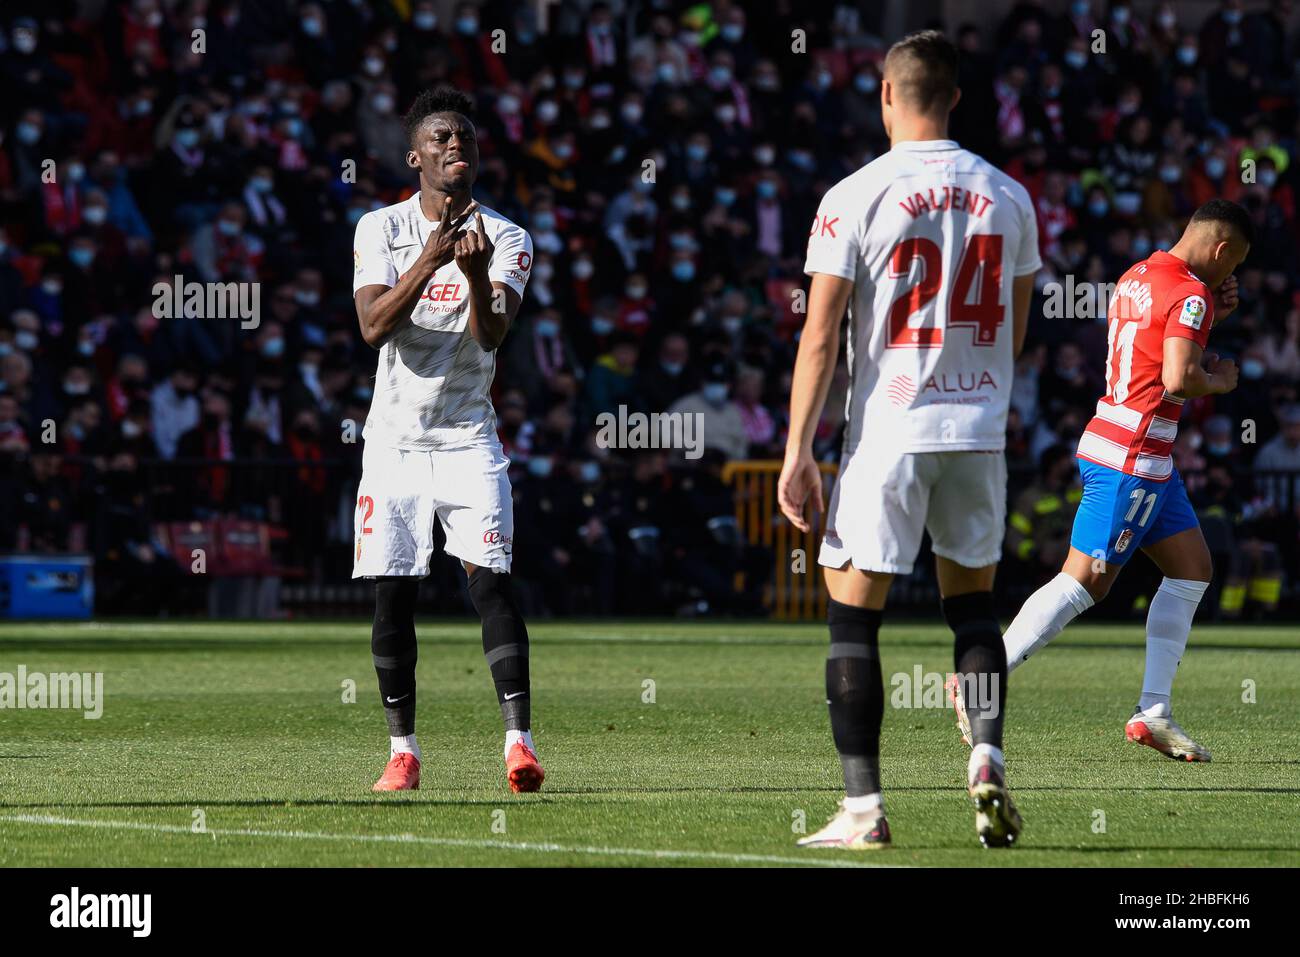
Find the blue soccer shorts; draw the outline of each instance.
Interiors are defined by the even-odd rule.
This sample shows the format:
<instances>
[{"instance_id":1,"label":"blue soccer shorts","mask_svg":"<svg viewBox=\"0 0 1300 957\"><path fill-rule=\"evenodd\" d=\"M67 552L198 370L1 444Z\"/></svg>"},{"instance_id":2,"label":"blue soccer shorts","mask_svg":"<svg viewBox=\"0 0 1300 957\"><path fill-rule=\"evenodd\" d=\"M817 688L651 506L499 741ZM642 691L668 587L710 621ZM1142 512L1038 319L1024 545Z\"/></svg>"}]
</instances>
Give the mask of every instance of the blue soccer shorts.
<instances>
[{"instance_id":1,"label":"blue soccer shorts","mask_svg":"<svg viewBox=\"0 0 1300 957\"><path fill-rule=\"evenodd\" d=\"M1141 547L1148 546L1199 524L1180 475L1175 468L1169 479L1162 481L1142 478L1079 458L1078 463L1083 485L1083 494L1075 517L1071 538L1072 547L1109 564L1122 565Z\"/></svg>"}]
</instances>

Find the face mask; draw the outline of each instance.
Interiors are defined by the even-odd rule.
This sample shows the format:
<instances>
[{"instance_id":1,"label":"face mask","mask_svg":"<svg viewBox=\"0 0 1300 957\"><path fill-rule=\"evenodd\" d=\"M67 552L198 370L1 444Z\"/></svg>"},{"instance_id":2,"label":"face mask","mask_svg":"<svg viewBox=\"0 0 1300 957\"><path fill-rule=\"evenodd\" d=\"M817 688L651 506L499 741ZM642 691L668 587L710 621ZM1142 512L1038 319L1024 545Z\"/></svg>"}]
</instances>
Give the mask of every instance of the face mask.
<instances>
[{"instance_id":1,"label":"face mask","mask_svg":"<svg viewBox=\"0 0 1300 957\"><path fill-rule=\"evenodd\" d=\"M261 353L264 357L271 358L277 358L283 355L285 348L285 340L281 338L265 340L261 347Z\"/></svg>"},{"instance_id":2,"label":"face mask","mask_svg":"<svg viewBox=\"0 0 1300 957\"><path fill-rule=\"evenodd\" d=\"M1191 66L1197 61L1198 52L1196 47L1180 47L1176 54L1177 58L1182 65Z\"/></svg>"},{"instance_id":3,"label":"face mask","mask_svg":"<svg viewBox=\"0 0 1300 957\"><path fill-rule=\"evenodd\" d=\"M735 202L736 196L735 190L728 188L718 188L715 192L715 200L721 205L725 207L730 207Z\"/></svg>"},{"instance_id":4,"label":"face mask","mask_svg":"<svg viewBox=\"0 0 1300 957\"><path fill-rule=\"evenodd\" d=\"M721 34L726 41L732 43L736 43L740 41L744 34L744 27L737 24L726 24L721 29Z\"/></svg>"},{"instance_id":5,"label":"face mask","mask_svg":"<svg viewBox=\"0 0 1300 957\"><path fill-rule=\"evenodd\" d=\"M175 137L178 145L185 149L193 149L198 143L200 139L200 134L198 130L192 129L184 129L177 132Z\"/></svg>"},{"instance_id":6,"label":"face mask","mask_svg":"<svg viewBox=\"0 0 1300 957\"><path fill-rule=\"evenodd\" d=\"M69 395L79 396L88 394L90 390L90 386L88 382L65 381L63 385L64 392Z\"/></svg>"},{"instance_id":7,"label":"face mask","mask_svg":"<svg viewBox=\"0 0 1300 957\"><path fill-rule=\"evenodd\" d=\"M1231 9L1223 11L1223 17L1226 23L1236 26L1242 19L1242 13L1238 10Z\"/></svg>"},{"instance_id":8,"label":"face mask","mask_svg":"<svg viewBox=\"0 0 1300 957\"><path fill-rule=\"evenodd\" d=\"M582 86L584 79L584 75L580 73L566 73L563 79L564 85L570 89L577 89Z\"/></svg>"},{"instance_id":9,"label":"face mask","mask_svg":"<svg viewBox=\"0 0 1300 957\"><path fill-rule=\"evenodd\" d=\"M701 162L708 158L709 151L708 147L697 144L692 144L687 147L686 151L688 158L694 162Z\"/></svg>"},{"instance_id":10,"label":"face mask","mask_svg":"<svg viewBox=\"0 0 1300 957\"><path fill-rule=\"evenodd\" d=\"M635 124L639 122L643 115L643 110L639 103L627 103L622 106L620 113L625 122L631 124Z\"/></svg>"},{"instance_id":11,"label":"face mask","mask_svg":"<svg viewBox=\"0 0 1300 957\"><path fill-rule=\"evenodd\" d=\"M473 35L478 29L478 19L471 17L460 17L456 22L457 30L463 35Z\"/></svg>"},{"instance_id":12,"label":"face mask","mask_svg":"<svg viewBox=\"0 0 1300 957\"><path fill-rule=\"evenodd\" d=\"M122 422L121 432L125 438L132 439L140 436L143 432L142 427L133 420L127 419Z\"/></svg>"},{"instance_id":13,"label":"face mask","mask_svg":"<svg viewBox=\"0 0 1300 957\"><path fill-rule=\"evenodd\" d=\"M23 143L29 145L36 143L40 139L41 133L40 128L33 124L26 122L22 122L17 125L16 132L18 139Z\"/></svg>"},{"instance_id":14,"label":"face mask","mask_svg":"<svg viewBox=\"0 0 1300 957\"><path fill-rule=\"evenodd\" d=\"M1226 170L1226 161L1218 157L1211 157L1206 159L1205 164L1205 173L1212 179L1220 179L1224 174Z\"/></svg>"},{"instance_id":15,"label":"face mask","mask_svg":"<svg viewBox=\"0 0 1300 957\"><path fill-rule=\"evenodd\" d=\"M1270 188L1276 184L1277 175L1274 170L1269 169L1260 171L1258 175L1258 181L1260 185Z\"/></svg>"},{"instance_id":16,"label":"face mask","mask_svg":"<svg viewBox=\"0 0 1300 957\"><path fill-rule=\"evenodd\" d=\"M1258 380L1264 377L1266 369L1264 363L1257 359L1246 359L1241 363L1240 370L1241 374L1244 378L1252 380Z\"/></svg>"},{"instance_id":17,"label":"face mask","mask_svg":"<svg viewBox=\"0 0 1300 957\"><path fill-rule=\"evenodd\" d=\"M710 80L716 85L720 86L729 83L732 77L731 70L724 66L711 68L710 73Z\"/></svg>"},{"instance_id":18,"label":"face mask","mask_svg":"<svg viewBox=\"0 0 1300 957\"><path fill-rule=\"evenodd\" d=\"M819 71L816 75L815 82L818 89L823 90L828 90L831 86L833 82L833 75L828 71Z\"/></svg>"},{"instance_id":19,"label":"face mask","mask_svg":"<svg viewBox=\"0 0 1300 957\"><path fill-rule=\"evenodd\" d=\"M377 76L383 71L384 61L377 57L367 57L363 62L363 69L366 74L372 76Z\"/></svg>"},{"instance_id":20,"label":"face mask","mask_svg":"<svg viewBox=\"0 0 1300 957\"><path fill-rule=\"evenodd\" d=\"M1215 456L1225 456L1231 453L1232 447L1231 442L1211 442L1207 444L1206 449L1209 454Z\"/></svg>"},{"instance_id":21,"label":"face mask","mask_svg":"<svg viewBox=\"0 0 1300 957\"><path fill-rule=\"evenodd\" d=\"M727 316L722 319L721 324L724 330L730 335L736 335L743 327L744 322L743 317L731 316Z\"/></svg>"},{"instance_id":22,"label":"face mask","mask_svg":"<svg viewBox=\"0 0 1300 957\"><path fill-rule=\"evenodd\" d=\"M234 221L224 220L219 220L217 224L219 231L224 235L228 237L233 237L238 235L240 231L240 225Z\"/></svg>"},{"instance_id":23,"label":"face mask","mask_svg":"<svg viewBox=\"0 0 1300 957\"><path fill-rule=\"evenodd\" d=\"M83 340L78 343L78 351L82 356L89 357L93 355L96 350L95 342Z\"/></svg>"},{"instance_id":24,"label":"face mask","mask_svg":"<svg viewBox=\"0 0 1300 957\"><path fill-rule=\"evenodd\" d=\"M775 152L773 148L767 147L763 147L754 150L754 159L760 165L765 166L769 166L775 161Z\"/></svg>"},{"instance_id":25,"label":"face mask","mask_svg":"<svg viewBox=\"0 0 1300 957\"><path fill-rule=\"evenodd\" d=\"M556 157L561 160L568 160L573 154L573 146L567 142L561 142L553 145L552 151Z\"/></svg>"},{"instance_id":26,"label":"face mask","mask_svg":"<svg viewBox=\"0 0 1300 957\"><path fill-rule=\"evenodd\" d=\"M1139 237L1132 242L1131 254L1139 259L1145 259L1150 253L1152 249L1152 244L1149 238Z\"/></svg>"},{"instance_id":27,"label":"face mask","mask_svg":"<svg viewBox=\"0 0 1300 957\"><path fill-rule=\"evenodd\" d=\"M15 35L13 41L15 49L20 53L26 55L30 55L36 49L37 43L35 36L29 31L25 31Z\"/></svg>"},{"instance_id":28,"label":"face mask","mask_svg":"<svg viewBox=\"0 0 1300 957\"><path fill-rule=\"evenodd\" d=\"M549 281L554 276L554 268L551 264L547 263L537 266L534 270L534 275L540 280L544 282Z\"/></svg>"},{"instance_id":29,"label":"face mask","mask_svg":"<svg viewBox=\"0 0 1300 957\"><path fill-rule=\"evenodd\" d=\"M368 210L362 207L350 207L347 211L347 218L350 224L355 226Z\"/></svg>"},{"instance_id":30,"label":"face mask","mask_svg":"<svg viewBox=\"0 0 1300 957\"><path fill-rule=\"evenodd\" d=\"M712 405L718 406L726 402L728 394L728 386L724 383L708 383L703 386L702 390L702 394L706 402Z\"/></svg>"},{"instance_id":31,"label":"face mask","mask_svg":"<svg viewBox=\"0 0 1300 957\"><path fill-rule=\"evenodd\" d=\"M315 307L319 302L319 293L314 291L302 290L297 290L294 295L295 301L304 306L311 307Z\"/></svg>"},{"instance_id":32,"label":"face mask","mask_svg":"<svg viewBox=\"0 0 1300 957\"><path fill-rule=\"evenodd\" d=\"M675 377L681 374L684 369L684 364L675 362L661 362L661 369L670 376Z\"/></svg>"},{"instance_id":33,"label":"face mask","mask_svg":"<svg viewBox=\"0 0 1300 957\"><path fill-rule=\"evenodd\" d=\"M1065 53L1064 60L1071 67L1075 69L1081 69L1087 64L1088 56L1085 51L1070 50Z\"/></svg>"},{"instance_id":34,"label":"face mask","mask_svg":"<svg viewBox=\"0 0 1300 957\"><path fill-rule=\"evenodd\" d=\"M39 338L36 333L26 330L22 330L15 333L14 342L17 348L24 351L31 351L36 349L39 344Z\"/></svg>"},{"instance_id":35,"label":"face mask","mask_svg":"<svg viewBox=\"0 0 1300 957\"><path fill-rule=\"evenodd\" d=\"M788 153L788 158L792 165L803 171L808 171L813 168L815 161L812 155L802 150L795 150Z\"/></svg>"},{"instance_id":36,"label":"face mask","mask_svg":"<svg viewBox=\"0 0 1300 957\"><path fill-rule=\"evenodd\" d=\"M83 247L79 247L69 251L69 258L72 263L78 267L84 269L90 266L95 257L94 251Z\"/></svg>"},{"instance_id":37,"label":"face mask","mask_svg":"<svg viewBox=\"0 0 1300 957\"><path fill-rule=\"evenodd\" d=\"M1090 5L1089 0L1076 0L1072 5L1073 14L1077 17L1085 17L1090 11Z\"/></svg>"},{"instance_id":38,"label":"face mask","mask_svg":"<svg viewBox=\"0 0 1300 957\"><path fill-rule=\"evenodd\" d=\"M539 319L535 327L538 334L545 338L553 338L559 333L559 323L553 319Z\"/></svg>"},{"instance_id":39,"label":"face mask","mask_svg":"<svg viewBox=\"0 0 1300 957\"><path fill-rule=\"evenodd\" d=\"M724 105L715 112L715 116L721 124L730 124L734 122L737 116L734 106Z\"/></svg>"},{"instance_id":40,"label":"face mask","mask_svg":"<svg viewBox=\"0 0 1300 957\"><path fill-rule=\"evenodd\" d=\"M499 110L506 115L513 115L518 112L520 105L518 98L514 96L502 96L498 101Z\"/></svg>"},{"instance_id":41,"label":"face mask","mask_svg":"<svg viewBox=\"0 0 1300 957\"><path fill-rule=\"evenodd\" d=\"M558 105L552 101L544 101L538 105L536 112L537 117L540 122L548 124L552 122L557 118L559 110Z\"/></svg>"},{"instance_id":42,"label":"face mask","mask_svg":"<svg viewBox=\"0 0 1300 957\"><path fill-rule=\"evenodd\" d=\"M1112 12L1112 16L1113 20L1116 24L1123 25L1129 21L1131 12L1127 7L1117 7Z\"/></svg>"},{"instance_id":43,"label":"face mask","mask_svg":"<svg viewBox=\"0 0 1300 957\"><path fill-rule=\"evenodd\" d=\"M533 223L536 229L541 232L550 232L554 230L555 226L555 219L553 214L549 212L538 212L533 219Z\"/></svg>"},{"instance_id":44,"label":"face mask","mask_svg":"<svg viewBox=\"0 0 1300 957\"><path fill-rule=\"evenodd\" d=\"M136 115L141 117L151 115L153 108L152 100L142 99L135 102L133 109Z\"/></svg>"},{"instance_id":45,"label":"face mask","mask_svg":"<svg viewBox=\"0 0 1300 957\"><path fill-rule=\"evenodd\" d=\"M323 22L315 18L306 18L301 21L302 31L309 36L317 37L323 34L324 28Z\"/></svg>"},{"instance_id":46,"label":"face mask","mask_svg":"<svg viewBox=\"0 0 1300 957\"><path fill-rule=\"evenodd\" d=\"M592 462L584 462L579 469L579 477L580 481L587 484L591 484L597 482L600 477L600 468L598 463Z\"/></svg>"},{"instance_id":47,"label":"face mask","mask_svg":"<svg viewBox=\"0 0 1300 957\"><path fill-rule=\"evenodd\" d=\"M372 98L372 105L376 112L386 114L392 110L393 106L393 101L392 97L386 94L378 94ZM293 134L297 136L297 130L292 130Z\"/></svg>"},{"instance_id":48,"label":"face mask","mask_svg":"<svg viewBox=\"0 0 1300 957\"><path fill-rule=\"evenodd\" d=\"M693 263L689 261L680 261L673 264L671 272L674 278L681 282L689 282L695 277L695 267Z\"/></svg>"},{"instance_id":49,"label":"face mask","mask_svg":"<svg viewBox=\"0 0 1300 957\"><path fill-rule=\"evenodd\" d=\"M674 83L676 79L676 73L674 65L666 62L658 65L656 73L661 81L670 84Z\"/></svg>"},{"instance_id":50,"label":"face mask","mask_svg":"<svg viewBox=\"0 0 1300 957\"><path fill-rule=\"evenodd\" d=\"M691 207L691 200L689 194L677 194L672 197L671 204L674 209L678 211L688 211Z\"/></svg>"},{"instance_id":51,"label":"face mask","mask_svg":"<svg viewBox=\"0 0 1300 957\"><path fill-rule=\"evenodd\" d=\"M1164 182L1170 184L1178 182L1181 177L1181 169L1176 166L1167 166L1160 169L1160 179Z\"/></svg>"},{"instance_id":52,"label":"face mask","mask_svg":"<svg viewBox=\"0 0 1300 957\"><path fill-rule=\"evenodd\" d=\"M412 23L415 28L422 31L432 31L436 26L437 18L435 13L424 11L413 14Z\"/></svg>"},{"instance_id":53,"label":"face mask","mask_svg":"<svg viewBox=\"0 0 1300 957\"><path fill-rule=\"evenodd\" d=\"M373 397L373 389L363 386L355 389L353 393L354 398L361 402L369 402Z\"/></svg>"},{"instance_id":54,"label":"face mask","mask_svg":"<svg viewBox=\"0 0 1300 957\"><path fill-rule=\"evenodd\" d=\"M69 179L73 182L79 182L84 179L86 171L84 165L78 163L76 164L70 164L67 168L67 172Z\"/></svg>"},{"instance_id":55,"label":"face mask","mask_svg":"<svg viewBox=\"0 0 1300 957\"><path fill-rule=\"evenodd\" d=\"M878 78L873 74L859 74L855 79L855 88L860 92L864 94L873 94L878 88Z\"/></svg>"},{"instance_id":56,"label":"face mask","mask_svg":"<svg viewBox=\"0 0 1300 957\"><path fill-rule=\"evenodd\" d=\"M591 328L594 334L598 336L604 336L609 334L613 329L613 323L607 319L600 317L596 317L591 320Z\"/></svg>"},{"instance_id":57,"label":"face mask","mask_svg":"<svg viewBox=\"0 0 1300 957\"><path fill-rule=\"evenodd\" d=\"M1163 29L1167 30L1171 30L1176 26L1177 22L1176 14L1170 11L1163 11L1158 18L1158 22Z\"/></svg>"},{"instance_id":58,"label":"face mask","mask_svg":"<svg viewBox=\"0 0 1300 957\"><path fill-rule=\"evenodd\" d=\"M625 294L629 299L638 300L646 296L648 290L645 285L637 284L630 284L625 287Z\"/></svg>"},{"instance_id":59,"label":"face mask","mask_svg":"<svg viewBox=\"0 0 1300 957\"><path fill-rule=\"evenodd\" d=\"M684 250L688 250L694 248L694 242L692 236L688 233L675 233L670 236L670 248L677 251Z\"/></svg>"},{"instance_id":60,"label":"face mask","mask_svg":"<svg viewBox=\"0 0 1300 957\"><path fill-rule=\"evenodd\" d=\"M100 226L106 222L107 214L106 208L101 206L86 207L83 211L83 218L85 222L93 226Z\"/></svg>"},{"instance_id":61,"label":"face mask","mask_svg":"<svg viewBox=\"0 0 1300 957\"><path fill-rule=\"evenodd\" d=\"M529 460L528 465L528 470L530 474L538 478L544 478L548 477L552 469L552 464L550 460L546 458L535 457Z\"/></svg>"},{"instance_id":62,"label":"face mask","mask_svg":"<svg viewBox=\"0 0 1300 957\"><path fill-rule=\"evenodd\" d=\"M42 291L48 295L57 297L61 294L63 286L60 280L56 279L48 279L41 282Z\"/></svg>"},{"instance_id":63,"label":"face mask","mask_svg":"<svg viewBox=\"0 0 1300 957\"><path fill-rule=\"evenodd\" d=\"M1095 217L1099 218L1103 217L1107 214L1109 207L1108 201L1103 200L1089 201L1088 208L1090 213Z\"/></svg>"},{"instance_id":64,"label":"face mask","mask_svg":"<svg viewBox=\"0 0 1300 957\"><path fill-rule=\"evenodd\" d=\"M756 186L757 193L761 198L770 199L776 196L777 192L777 188L775 183L769 180L762 180Z\"/></svg>"},{"instance_id":65,"label":"face mask","mask_svg":"<svg viewBox=\"0 0 1300 957\"><path fill-rule=\"evenodd\" d=\"M587 280L594 274L594 264L589 260L578 260L573 263L572 271L575 278L582 280Z\"/></svg>"}]
</instances>

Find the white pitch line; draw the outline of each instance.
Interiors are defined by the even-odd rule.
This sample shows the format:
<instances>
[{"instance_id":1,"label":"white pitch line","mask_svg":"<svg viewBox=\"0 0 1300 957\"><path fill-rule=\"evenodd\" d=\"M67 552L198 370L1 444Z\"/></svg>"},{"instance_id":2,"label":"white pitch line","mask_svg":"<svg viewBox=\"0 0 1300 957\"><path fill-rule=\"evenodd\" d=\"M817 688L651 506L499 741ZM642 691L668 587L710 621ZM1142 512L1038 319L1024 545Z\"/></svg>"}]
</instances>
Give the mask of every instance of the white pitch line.
<instances>
[{"instance_id":1,"label":"white pitch line","mask_svg":"<svg viewBox=\"0 0 1300 957\"><path fill-rule=\"evenodd\" d=\"M429 837L411 834L377 835L253 829L208 829L202 833L216 836L353 842L413 844L436 846L617 857L623 856L665 860L704 860L728 863L763 863L829 867L869 867L892 866L810 856L798 857L691 850L575 846L547 843ZM44 815L3 815L0 820L24 824L144 831L148 832L193 834L191 827L140 822L78 819Z\"/></svg>"}]
</instances>

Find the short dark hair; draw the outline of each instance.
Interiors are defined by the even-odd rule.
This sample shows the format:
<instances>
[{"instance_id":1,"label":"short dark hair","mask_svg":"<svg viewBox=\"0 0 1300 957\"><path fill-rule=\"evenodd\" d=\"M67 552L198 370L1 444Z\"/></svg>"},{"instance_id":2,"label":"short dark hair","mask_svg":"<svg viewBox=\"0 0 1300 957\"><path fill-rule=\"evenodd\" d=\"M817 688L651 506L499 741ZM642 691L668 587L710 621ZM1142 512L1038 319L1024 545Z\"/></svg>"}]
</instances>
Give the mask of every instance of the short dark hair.
<instances>
[{"instance_id":1,"label":"short dark hair","mask_svg":"<svg viewBox=\"0 0 1300 957\"><path fill-rule=\"evenodd\" d=\"M457 113L471 119L474 108L474 101L470 96L450 86L442 86L421 92L403 118L403 125L408 141L414 145L415 137L425 120L432 115L444 113Z\"/></svg>"},{"instance_id":2,"label":"short dark hair","mask_svg":"<svg viewBox=\"0 0 1300 957\"><path fill-rule=\"evenodd\" d=\"M897 96L909 106L924 113L940 110L946 111L957 87L958 53L956 46L945 34L937 30L924 30L909 34L891 46L885 58L883 71L893 87Z\"/></svg>"},{"instance_id":3,"label":"short dark hair","mask_svg":"<svg viewBox=\"0 0 1300 957\"><path fill-rule=\"evenodd\" d=\"M1217 197L1209 201L1198 208L1190 218L1189 225L1211 224L1222 224L1234 231L1248 245L1252 245L1254 237L1254 224L1247 210L1235 202Z\"/></svg>"}]
</instances>

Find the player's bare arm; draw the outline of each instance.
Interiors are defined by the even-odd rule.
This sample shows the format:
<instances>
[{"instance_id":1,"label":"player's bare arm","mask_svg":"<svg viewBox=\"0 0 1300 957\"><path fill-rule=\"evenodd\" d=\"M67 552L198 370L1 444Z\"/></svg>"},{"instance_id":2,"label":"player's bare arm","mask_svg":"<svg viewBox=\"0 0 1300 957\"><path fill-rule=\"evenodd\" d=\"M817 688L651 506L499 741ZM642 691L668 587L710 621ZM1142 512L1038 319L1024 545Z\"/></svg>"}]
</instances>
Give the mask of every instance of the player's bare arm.
<instances>
[{"instance_id":1,"label":"player's bare arm","mask_svg":"<svg viewBox=\"0 0 1300 957\"><path fill-rule=\"evenodd\" d=\"M461 235L455 245L455 258L458 266L469 281L469 309L468 328L475 341L487 352L498 348L504 340L522 301L521 296L504 283L490 281L488 269L495 248L486 234L481 213L476 215L476 228Z\"/></svg>"},{"instance_id":2,"label":"player's bare arm","mask_svg":"<svg viewBox=\"0 0 1300 957\"><path fill-rule=\"evenodd\" d=\"M452 215L453 201L452 196L445 196L439 226L432 231L415 263L392 287L377 284L365 286L358 290L354 297L361 334L365 342L377 350L398 327L409 320L421 294L436 271L453 259L459 239L459 229L477 209L477 203L470 201L457 217Z\"/></svg>"},{"instance_id":3,"label":"player's bare arm","mask_svg":"<svg viewBox=\"0 0 1300 957\"><path fill-rule=\"evenodd\" d=\"M1027 275L1015 277L1013 281L1013 356L1018 358L1022 352L1026 338L1029 312L1034 289L1035 272Z\"/></svg>"},{"instance_id":4,"label":"player's bare arm","mask_svg":"<svg viewBox=\"0 0 1300 957\"><path fill-rule=\"evenodd\" d=\"M838 356L839 330L853 286L852 281L833 275L818 273L812 277L807 318L801 336L792 381L789 435L783 468L778 482L778 500L782 513L801 531L809 531L810 525L803 515L805 504L811 495L815 512L824 512L820 472L812 453L812 443L827 396Z\"/></svg>"},{"instance_id":5,"label":"player's bare arm","mask_svg":"<svg viewBox=\"0 0 1300 957\"><path fill-rule=\"evenodd\" d=\"M1216 354L1205 355L1201 346L1192 340L1171 335L1164 342L1162 377L1164 387L1171 393L1182 398L1195 398L1210 394L1224 394L1236 388L1238 380L1238 368L1232 359L1221 358Z\"/></svg>"}]
</instances>

